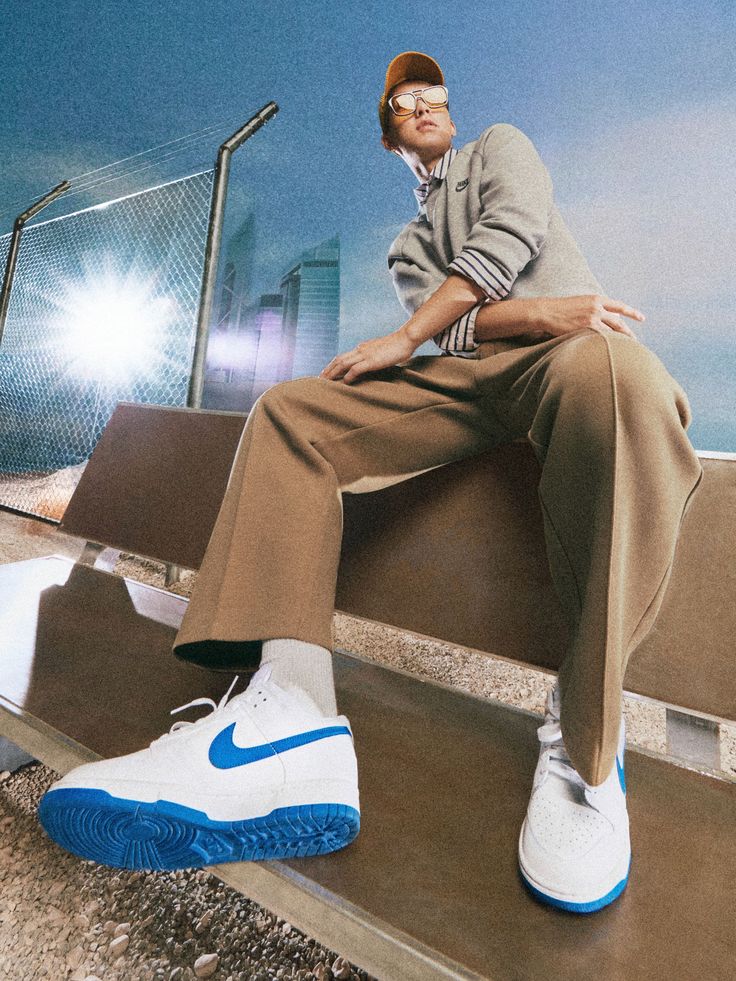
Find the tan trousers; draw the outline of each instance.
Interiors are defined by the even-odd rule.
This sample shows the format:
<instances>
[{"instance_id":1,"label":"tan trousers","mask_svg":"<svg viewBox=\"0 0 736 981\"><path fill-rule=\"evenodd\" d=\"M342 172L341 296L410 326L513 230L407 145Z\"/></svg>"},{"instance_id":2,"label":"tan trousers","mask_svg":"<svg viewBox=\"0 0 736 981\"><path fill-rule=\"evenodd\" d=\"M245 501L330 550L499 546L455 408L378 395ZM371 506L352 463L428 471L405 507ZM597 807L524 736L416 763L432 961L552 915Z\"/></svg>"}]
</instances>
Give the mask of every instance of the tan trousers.
<instances>
[{"instance_id":1,"label":"tan trousers","mask_svg":"<svg viewBox=\"0 0 736 981\"><path fill-rule=\"evenodd\" d=\"M539 494L552 579L571 627L571 639L560 672L562 734L573 765L589 784L602 783L613 765L622 707L622 685L627 659L652 626L668 582L682 518L703 473L686 433L692 416L686 394L651 350L624 334L585 330L541 341L483 342L478 360L444 356L417 356L349 383L312 376L278 383L261 395L248 416L220 512L174 649L177 656L213 667L239 667L257 663L263 638L292 637L332 648L334 603L342 532L342 494L372 491L519 437L528 437L542 467Z\"/></svg>"}]
</instances>

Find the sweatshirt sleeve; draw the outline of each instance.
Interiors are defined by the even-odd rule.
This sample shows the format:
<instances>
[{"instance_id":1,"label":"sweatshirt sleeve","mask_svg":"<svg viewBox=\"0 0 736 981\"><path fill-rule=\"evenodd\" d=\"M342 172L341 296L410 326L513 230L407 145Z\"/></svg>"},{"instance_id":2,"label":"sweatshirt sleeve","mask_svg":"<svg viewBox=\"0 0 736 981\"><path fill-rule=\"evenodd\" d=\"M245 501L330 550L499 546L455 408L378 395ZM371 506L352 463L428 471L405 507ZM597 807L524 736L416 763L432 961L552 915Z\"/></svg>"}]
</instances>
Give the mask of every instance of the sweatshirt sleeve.
<instances>
[{"instance_id":1,"label":"sweatshirt sleeve","mask_svg":"<svg viewBox=\"0 0 736 981\"><path fill-rule=\"evenodd\" d=\"M522 131L510 124L502 123L490 127L481 150L483 162L480 186L480 213L460 251L447 268L474 281L486 294L490 301L503 299L509 292L516 278L529 261L538 255L547 232L553 206L553 191L551 178L532 142Z\"/></svg>"},{"instance_id":2,"label":"sweatshirt sleeve","mask_svg":"<svg viewBox=\"0 0 736 981\"><path fill-rule=\"evenodd\" d=\"M408 230L408 226L392 244L388 254L388 266L397 297L401 305L409 316L413 315L434 292L440 287L447 277L437 265L428 259L421 265L416 261L409 260L403 253L401 245Z\"/></svg>"}]
</instances>

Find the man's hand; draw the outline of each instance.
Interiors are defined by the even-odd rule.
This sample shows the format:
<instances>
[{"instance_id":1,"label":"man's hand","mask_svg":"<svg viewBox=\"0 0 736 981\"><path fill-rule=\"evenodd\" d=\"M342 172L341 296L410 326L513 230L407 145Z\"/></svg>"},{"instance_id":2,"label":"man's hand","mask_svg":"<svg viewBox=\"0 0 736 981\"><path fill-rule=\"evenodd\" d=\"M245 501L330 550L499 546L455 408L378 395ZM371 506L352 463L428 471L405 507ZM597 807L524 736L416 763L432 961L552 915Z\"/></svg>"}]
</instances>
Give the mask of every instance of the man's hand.
<instances>
[{"instance_id":1,"label":"man's hand","mask_svg":"<svg viewBox=\"0 0 736 981\"><path fill-rule=\"evenodd\" d=\"M540 297L527 301L534 304L533 315L534 328L542 330L552 336L556 336L586 328L602 333L609 331L621 332L636 340L635 333L619 318L618 314L643 322L646 317L640 311L622 302L603 295L596 294L567 297Z\"/></svg>"},{"instance_id":2,"label":"man's hand","mask_svg":"<svg viewBox=\"0 0 736 981\"><path fill-rule=\"evenodd\" d=\"M365 373L398 364L410 358L418 345L410 339L404 330L402 328L387 335L361 342L353 349L335 357L320 373L319 377L335 380L341 379L346 383L350 383Z\"/></svg>"}]
</instances>

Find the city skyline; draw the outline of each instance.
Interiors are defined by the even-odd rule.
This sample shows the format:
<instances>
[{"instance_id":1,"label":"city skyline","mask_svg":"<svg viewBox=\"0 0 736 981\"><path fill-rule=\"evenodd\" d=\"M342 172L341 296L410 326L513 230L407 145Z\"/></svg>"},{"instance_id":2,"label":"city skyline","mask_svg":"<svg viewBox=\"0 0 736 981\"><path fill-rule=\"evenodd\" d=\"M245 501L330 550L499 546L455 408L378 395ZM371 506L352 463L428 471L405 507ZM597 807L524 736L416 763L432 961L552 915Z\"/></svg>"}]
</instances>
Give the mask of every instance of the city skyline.
<instances>
[{"instance_id":1,"label":"city skyline","mask_svg":"<svg viewBox=\"0 0 736 981\"><path fill-rule=\"evenodd\" d=\"M258 396L276 382L318 373L322 366L338 353L340 321L340 244L339 234L305 249L282 265L282 273L272 272L270 281L278 284L279 291L253 296L250 272L253 256L242 248L244 241L255 250L257 224L254 212L250 212L226 243L217 309L208 352L208 374L205 399L208 408L249 408Z\"/></svg>"}]
</instances>

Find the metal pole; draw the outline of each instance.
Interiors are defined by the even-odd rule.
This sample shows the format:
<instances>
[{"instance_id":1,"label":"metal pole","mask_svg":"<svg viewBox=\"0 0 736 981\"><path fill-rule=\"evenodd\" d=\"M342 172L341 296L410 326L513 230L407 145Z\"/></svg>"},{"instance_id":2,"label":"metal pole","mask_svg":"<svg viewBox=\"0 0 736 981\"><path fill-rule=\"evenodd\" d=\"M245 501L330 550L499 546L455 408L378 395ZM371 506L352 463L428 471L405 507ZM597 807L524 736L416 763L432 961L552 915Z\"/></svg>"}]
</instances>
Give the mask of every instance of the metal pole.
<instances>
[{"instance_id":1,"label":"metal pole","mask_svg":"<svg viewBox=\"0 0 736 981\"><path fill-rule=\"evenodd\" d=\"M0 296L0 344L3 336L9 306L10 296L23 228L26 222L68 189L71 185L69 181L62 181L59 185L16 218L6 264Z\"/></svg>"},{"instance_id":2,"label":"metal pole","mask_svg":"<svg viewBox=\"0 0 736 981\"><path fill-rule=\"evenodd\" d=\"M220 146L217 158L205 253L202 285L191 373L186 406L196 408L201 407L209 325L215 287L231 157L234 152L278 111L278 105L273 101L268 103L241 128Z\"/></svg>"}]
</instances>

